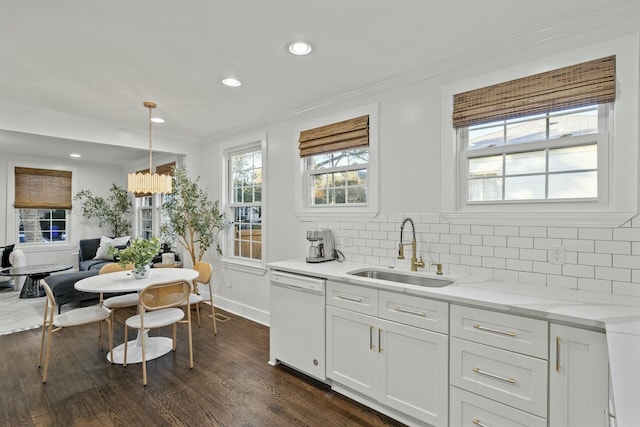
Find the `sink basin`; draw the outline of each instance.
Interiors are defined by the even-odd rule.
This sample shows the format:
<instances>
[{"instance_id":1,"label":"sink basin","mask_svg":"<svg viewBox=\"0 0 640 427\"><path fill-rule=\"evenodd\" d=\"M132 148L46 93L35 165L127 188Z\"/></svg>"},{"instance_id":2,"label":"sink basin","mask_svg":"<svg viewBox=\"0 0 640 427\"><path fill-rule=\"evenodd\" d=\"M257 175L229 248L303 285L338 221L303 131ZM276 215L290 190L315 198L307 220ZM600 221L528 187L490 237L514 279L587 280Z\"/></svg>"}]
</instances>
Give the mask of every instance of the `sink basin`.
<instances>
[{"instance_id":1,"label":"sink basin","mask_svg":"<svg viewBox=\"0 0 640 427\"><path fill-rule=\"evenodd\" d=\"M391 281L399 283L421 286L428 287L444 287L454 282L446 279L440 279L392 271L372 269L365 269L349 272L346 274L362 277L381 280Z\"/></svg>"}]
</instances>

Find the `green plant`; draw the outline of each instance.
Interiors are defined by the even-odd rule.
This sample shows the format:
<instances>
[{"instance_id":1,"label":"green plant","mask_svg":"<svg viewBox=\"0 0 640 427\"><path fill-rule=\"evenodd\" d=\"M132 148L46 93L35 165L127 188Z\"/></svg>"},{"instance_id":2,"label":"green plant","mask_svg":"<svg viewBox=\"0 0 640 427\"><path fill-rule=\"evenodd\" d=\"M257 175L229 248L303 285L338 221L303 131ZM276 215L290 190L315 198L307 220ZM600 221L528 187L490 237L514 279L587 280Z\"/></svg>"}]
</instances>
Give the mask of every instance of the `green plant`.
<instances>
[{"instance_id":1,"label":"green plant","mask_svg":"<svg viewBox=\"0 0 640 427\"><path fill-rule=\"evenodd\" d=\"M109 253L113 255L117 259L120 266L124 267L128 264L133 264L135 269L151 264L155 256L159 253L161 246L160 240L156 237L151 238L151 239L137 238L133 240L129 246L123 249L119 249L114 247L109 247Z\"/></svg>"},{"instance_id":2,"label":"green plant","mask_svg":"<svg viewBox=\"0 0 640 427\"><path fill-rule=\"evenodd\" d=\"M123 188L113 183L109 193L111 193L106 199L102 197L94 195L91 190L82 190L75 195L73 199L80 202L83 217L97 220L99 227L108 226L109 228L105 230L105 234L115 237L129 235L131 226L130 220L132 207L132 201L128 192Z\"/></svg>"},{"instance_id":3,"label":"green plant","mask_svg":"<svg viewBox=\"0 0 640 427\"><path fill-rule=\"evenodd\" d=\"M194 180L189 178L185 167L174 168L173 175L172 192L166 196L163 202L163 212L168 220L161 226L160 231L161 236L171 242L176 242L189 252L193 264L202 260L204 254L211 246L215 245L216 251L221 255L221 249L217 237L220 231L227 226L226 217L220 210L218 201L210 201L207 194L198 184L199 177Z\"/></svg>"}]
</instances>

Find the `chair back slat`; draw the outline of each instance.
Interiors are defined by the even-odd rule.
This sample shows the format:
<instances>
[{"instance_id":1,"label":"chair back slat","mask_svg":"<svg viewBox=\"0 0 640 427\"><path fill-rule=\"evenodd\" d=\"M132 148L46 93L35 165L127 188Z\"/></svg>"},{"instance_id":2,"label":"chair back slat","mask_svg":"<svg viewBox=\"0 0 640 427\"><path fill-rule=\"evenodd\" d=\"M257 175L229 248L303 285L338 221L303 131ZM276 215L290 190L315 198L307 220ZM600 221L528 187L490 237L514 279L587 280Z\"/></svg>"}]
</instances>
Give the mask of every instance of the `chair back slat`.
<instances>
[{"instance_id":1,"label":"chair back slat","mask_svg":"<svg viewBox=\"0 0 640 427\"><path fill-rule=\"evenodd\" d=\"M102 266L99 271L99 274L104 274L116 272L132 270L133 268L133 264L128 264L124 267L120 266L120 264L118 263L109 263Z\"/></svg>"},{"instance_id":2,"label":"chair back slat","mask_svg":"<svg viewBox=\"0 0 640 427\"><path fill-rule=\"evenodd\" d=\"M198 271L199 275L194 281L198 283L209 284L211 279L212 271L212 264L205 262L199 262L194 265L193 269Z\"/></svg>"},{"instance_id":3,"label":"chair back slat","mask_svg":"<svg viewBox=\"0 0 640 427\"><path fill-rule=\"evenodd\" d=\"M178 307L188 301L192 286L189 282L183 280L181 281L175 281L153 284L148 286L141 291L139 298L140 306L149 311L172 307Z\"/></svg>"}]
</instances>

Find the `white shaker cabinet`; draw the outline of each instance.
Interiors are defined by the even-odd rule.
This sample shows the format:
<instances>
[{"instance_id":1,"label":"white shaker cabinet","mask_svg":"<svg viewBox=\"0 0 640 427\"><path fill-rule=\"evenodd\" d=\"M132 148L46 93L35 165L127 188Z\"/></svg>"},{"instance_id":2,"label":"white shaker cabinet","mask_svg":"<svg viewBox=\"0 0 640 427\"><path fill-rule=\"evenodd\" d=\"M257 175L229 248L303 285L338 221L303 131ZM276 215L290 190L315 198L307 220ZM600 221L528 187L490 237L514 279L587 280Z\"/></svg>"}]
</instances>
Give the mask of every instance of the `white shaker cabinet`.
<instances>
[{"instance_id":1,"label":"white shaker cabinet","mask_svg":"<svg viewBox=\"0 0 640 427\"><path fill-rule=\"evenodd\" d=\"M361 295L354 286L337 291L345 285L338 283L329 283L327 297L327 377L332 379L334 389L342 392L351 391L351 396L363 398L378 409L390 408L400 414L405 414L423 423L439 427L448 427L448 335L410 326L415 316L419 322L428 313L436 311L433 307L422 308L424 299L403 298L392 305L401 314L409 316L405 324L380 318L370 314L378 296L370 294L370 289L363 288ZM387 306L395 297L380 290L382 305ZM407 418L402 420L408 423L416 423Z\"/></svg>"},{"instance_id":2,"label":"white shaker cabinet","mask_svg":"<svg viewBox=\"0 0 640 427\"><path fill-rule=\"evenodd\" d=\"M549 427L600 427L609 425L609 395L609 380L607 344L605 334L588 330L551 323L549 341L550 356L549 365Z\"/></svg>"}]
</instances>

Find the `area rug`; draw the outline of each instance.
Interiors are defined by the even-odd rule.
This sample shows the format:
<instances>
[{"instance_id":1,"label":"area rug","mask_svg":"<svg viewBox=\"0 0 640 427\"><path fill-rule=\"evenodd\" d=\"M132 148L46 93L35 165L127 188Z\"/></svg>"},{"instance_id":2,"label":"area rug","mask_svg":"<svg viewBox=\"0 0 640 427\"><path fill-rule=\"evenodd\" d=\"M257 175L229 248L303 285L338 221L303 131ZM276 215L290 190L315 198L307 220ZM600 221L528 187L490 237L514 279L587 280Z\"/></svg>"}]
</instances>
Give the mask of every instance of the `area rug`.
<instances>
[{"instance_id":1,"label":"area rug","mask_svg":"<svg viewBox=\"0 0 640 427\"><path fill-rule=\"evenodd\" d=\"M45 298L33 298L23 299L19 298L19 292L15 292L11 289L2 289L0 292L0 335L3 335L12 333L36 328L42 325L45 303Z\"/></svg>"}]
</instances>

